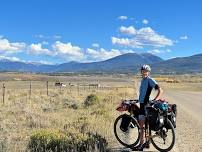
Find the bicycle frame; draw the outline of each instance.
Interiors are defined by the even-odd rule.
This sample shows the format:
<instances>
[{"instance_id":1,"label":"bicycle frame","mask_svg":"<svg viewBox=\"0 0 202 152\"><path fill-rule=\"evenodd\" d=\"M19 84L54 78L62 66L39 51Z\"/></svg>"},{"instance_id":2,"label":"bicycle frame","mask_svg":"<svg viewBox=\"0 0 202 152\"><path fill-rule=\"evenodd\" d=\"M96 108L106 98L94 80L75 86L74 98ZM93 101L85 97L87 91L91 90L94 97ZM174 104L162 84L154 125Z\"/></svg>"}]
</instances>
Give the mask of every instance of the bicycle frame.
<instances>
[{"instance_id":1,"label":"bicycle frame","mask_svg":"<svg viewBox=\"0 0 202 152\"><path fill-rule=\"evenodd\" d=\"M169 146L169 147L165 149L161 149L154 141L153 139L157 137L159 137L163 139L165 145L165 143L167 135L168 128L165 127L163 128L160 127L155 129L151 128L150 129L149 123L151 114L150 116L150 113L149 108L146 108L145 125L144 131L145 133L144 138L145 136L145 140L151 142L156 149L160 151L169 151L173 148L175 141L175 133L174 128L171 121L168 118L169 113L172 112L172 109L167 111L162 111L162 113L161 113L166 124L168 123L170 127L169 129L173 130L172 131L172 141ZM137 100L125 100L121 102L121 103L116 109L117 111L122 112L127 112L130 114L126 114L130 116L138 127L139 133L138 138L140 141L140 127L137 116L140 115L136 112L139 112L139 108L136 103L139 101ZM150 101L147 106L148 107L156 108L154 107L155 102L159 102L157 101ZM139 141L137 139L135 143L133 146L135 146ZM124 143L121 143L125 146L131 146ZM119 120L121 115L115 120ZM154 131L154 135L153 133L152 131ZM120 139L118 139L119 141L120 143ZM116 123L118 122L116 121L115 121ZM160 109L155 109L158 110ZM117 135L116 136L117 138Z\"/></svg>"},{"instance_id":2,"label":"bicycle frame","mask_svg":"<svg viewBox=\"0 0 202 152\"><path fill-rule=\"evenodd\" d=\"M138 121L135 117L133 111L135 108L140 108L135 104L139 101L137 100L123 100L119 106L118 106L116 110L120 112L122 112L127 111L131 117L132 117L138 122L139 128L140 126ZM151 135L149 134L150 130L149 129L149 125L147 121L148 120L148 116L146 115L145 127L144 132L145 130L145 138L146 140L150 140L151 139L160 136L158 135Z\"/></svg>"}]
</instances>

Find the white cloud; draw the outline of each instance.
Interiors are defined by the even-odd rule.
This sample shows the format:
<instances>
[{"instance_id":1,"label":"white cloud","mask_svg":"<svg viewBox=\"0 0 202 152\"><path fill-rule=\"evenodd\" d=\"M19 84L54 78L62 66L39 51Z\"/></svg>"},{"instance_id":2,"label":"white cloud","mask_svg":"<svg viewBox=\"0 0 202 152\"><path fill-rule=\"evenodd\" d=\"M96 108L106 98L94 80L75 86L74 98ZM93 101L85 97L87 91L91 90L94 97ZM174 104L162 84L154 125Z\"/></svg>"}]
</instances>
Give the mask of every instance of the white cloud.
<instances>
[{"instance_id":1,"label":"white cloud","mask_svg":"<svg viewBox=\"0 0 202 152\"><path fill-rule=\"evenodd\" d=\"M175 58L179 58L177 56L173 56L171 57L170 57L166 60L174 59Z\"/></svg>"},{"instance_id":2,"label":"white cloud","mask_svg":"<svg viewBox=\"0 0 202 152\"><path fill-rule=\"evenodd\" d=\"M4 59L16 62L19 61L23 62L23 61L16 57L11 57L0 55L0 60Z\"/></svg>"},{"instance_id":3,"label":"white cloud","mask_svg":"<svg viewBox=\"0 0 202 152\"><path fill-rule=\"evenodd\" d=\"M74 46L70 43L63 43L59 41L57 41L52 45L52 49L54 50L50 51L50 50L46 48L42 48L42 44L40 43L36 44L32 44L28 47L28 51L30 54L39 55L48 55L50 56L62 58L69 61L72 60L79 61L85 58L84 53L83 53L81 48L77 46Z\"/></svg>"},{"instance_id":4,"label":"white cloud","mask_svg":"<svg viewBox=\"0 0 202 152\"><path fill-rule=\"evenodd\" d=\"M97 43L93 43L92 46L96 48L99 48L101 46Z\"/></svg>"},{"instance_id":5,"label":"white cloud","mask_svg":"<svg viewBox=\"0 0 202 152\"><path fill-rule=\"evenodd\" d=\"M6 39L0 39L0 51L6 53L16 53L22 51L26 46L26 44L21 42L16 42L12 43L10 42Z\"/></svg>"},{"instance_id":6,"label":"white cloud","mask_svg":"<svg viewBox=\"0 0 202 152\"><path fill-rule=\"evenodd\" d=\"M129 53L134 53L134 51L132 50L119 50L115 49L107 50L103 48L97 49L97 50L89 48L87 48L86 53L86 55L89 62L89 60L92 61L98 61L105 60L118 56L122 54Z\"/></svg>"},{"instance_id":7,"label":"white cloud","mask_svg":"<svg viewBox=\"0 0 202 152\"><path fill-rule=\"evenodd\" d=\"M100 50L96 50L89 48L87 48L86 53L86 54L88 57L89 58L92 60L96 61L105 60L116 56L121 55L121 52L118 50L112 49L109 51L106 50L102 48L98 49Z\"/></svg>"},{"instance_id":8,"label":"white cloud","mask_svg":"<svg viewBox=\"0 0 202 152\"><path fill-rule=\"evenodd\" d=\"M170 49L162 50L157 49L153 49L153 50L146 51L149 53L154 54L159 54L166 53L170 53L172 51Z\"/></svg>"},{"instance_id":9,"label":"white cloud","mask_svg":"<svg viewBox=\"0 0 202 152\"><path fill-rule=\"evenodd\" d=\"M48 65L54 65L54 63L47 61L42 60L38 61L26 61L26 63L29 63L37 65L43 64Z\"/></svg>"},{"instance_id":10,"label":"white cloud","mask_svg":"<svg viewBox=\"0 0 202 152\"><path fill-rule=\"evenodd\" d=\"M142 46L143 44L139 42L138 43L135 39L123 38L112 37L111 40L112 38L112 44L117 45L119 45L127 47L140 48L144 48Z\"/></svg>"},{"instance_id":11,"label":"white cloud","mask_svg":"<svg viewBox=\"0 0 202 152\"><path fill-rule=\"evenodd\" d=\"M31 44L28 49L28 51L30 54L41 55L53 55L53 51L52 53L49 49L43 48L42 49L42 44L40 43L36 44Z\"/></svg>"},{"instance_id":12,"label":"white cloud","mask_svg":"<svg viewBox=\"0 0 202 152\"><path fill-rule=\"evenodd\" d=\"M148 53L154 54L158 54L163 52L157 49L153 49L155 50L149 50Z\"/></svg>"},{"instance_id":13,"label":"white cloud","mask_svg":"<svg viewBox=\"0 0 202 152\"><path fill-rule=\"evenodd\" d=\"M124 34L128 36L132 36L132 38L118 38L112 37L112 43L115 44L137 48L141 48L144 46L150 46L159 47L172 46L174 42L171 40L167 38L163 35L160 35L154 31L151 27L145 27L140 29L136 29L132 26L127 27L121 26L119 30L120 32L120 33Z\"/></svg>"},{"instance_id":14,"label":"white cloud","mask_svg":"<svg viewBox=\"0 0 202 152\"><path fill-rule=\"evenodd\" d=\"M135 51L133 50L128 49L130 50L121 50L119 51L123 54L130 53L135 53Z\"/></svg>"},{"instance_id":15,"label":"white cloud","mask_svg":"<svg viewBox=\"0 0 202 152\"><path fill-rule=\"evenodd\" d=\"M144 41L142 42L146 45L156 46L158 47L171 46L173 45L173 41L167 38L163 35L160 35L154 31L154 30L149 27L145 27L147 28L140 28L142 29L138 30L138 34L136 36L139 41Z\"/></svg>"},{"instance_id":16,"label":"white cloud","mask_svg":"<svg viewBox=\"0 0 202 152\"><path fill-rule=\"evenodd\" d=\"M146 19L143 19L142 22L144 24L148 24L150 22Z\"/></svg>"},{"instance_id":17,"label":"white cloud","mask_svg":"<svg viewBox=\"0 0 202 152\"><path fill-rule=\"evenodd\" d=\"M36 61L39 63L49 65L54 65L54 63L47 61L39 60L41 61Z\"/></svg>"},{"instance_id":18,"label":"white cloud","mask_svg":"<svg viewBox=\"0 0 202 152\"><path fill-rule=\"evenodd\" d=\"M84 53L83 53L81 48L77 46L73 46L70 42L68 43L63 43L59 41L56 41L54 45L52 46L56 54L57 55L68 60L76 60L76 61L80 60L84 58Z\"/></svg>"},{"instance_id":19,"label":"white cloud","mask_svg":"<svg viewBox=\"0 0 202 152\"><path fill-rule=\"evenodd\" d=\"M186 36L181 36L180 39L183 40L187 40L188 38L188 36L184 35Z\"/></svg>"},{"instance_id":20,"label":"white cloud","mask_svg":"<svg viewBox=\"0 0 202 152\"><path fill-rule=\"evenodd\" d=\"M126 16L119 16L118 19L121 20L127 20L129 18Z\"/></svg>"},{"instance_id":21,"label":"white cloud","mask_svg":"<svg viewBox=\"0 0 202 152\"><path fill-rule=\"evenodd\" d=\"M127 27L121 26L120 28L120 32L126 34L131 35L135 35L137 33L136 29L132 26Z\"/></svg>"},{"instance_id":22,"label":"white cloud","mask_svg":"<svg viewBox=\"0 0 202 152\"><path fill-rule=\"evenodd\" d=\"M63 37L59 35L48 36L48 35L39 34L34 36L37 38L42 39L61 39Z\"/></svg>"}]
</instances>

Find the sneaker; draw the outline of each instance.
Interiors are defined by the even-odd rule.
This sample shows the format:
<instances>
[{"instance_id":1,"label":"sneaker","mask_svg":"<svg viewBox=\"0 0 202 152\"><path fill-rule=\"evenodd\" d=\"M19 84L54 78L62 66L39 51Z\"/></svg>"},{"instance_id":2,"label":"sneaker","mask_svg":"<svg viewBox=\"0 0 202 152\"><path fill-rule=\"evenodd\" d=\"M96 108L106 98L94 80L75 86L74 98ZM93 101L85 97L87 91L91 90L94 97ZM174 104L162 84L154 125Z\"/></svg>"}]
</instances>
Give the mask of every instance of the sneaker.
<instances>
[{"instance_id":1,"label":"sneaker","mask_svg":"<svg viewBox=\"0 0 202 152\"><path fill-rule=\"evenodd\" d=\"M148 149L150 148L150 144L149 141L147 141L141 146Z\"/></svg>"},{"instance_id":2,"label":"sneaker","mask_svg":"<svg viewBox=\"0 0 202 152\"><path fill-rule=\"evenodd\" d=\"M143 151L143 149L144 149L142 145L137 145L139 146L133 147L130 149L133 151Z\"/></svg>"}]
</instances>

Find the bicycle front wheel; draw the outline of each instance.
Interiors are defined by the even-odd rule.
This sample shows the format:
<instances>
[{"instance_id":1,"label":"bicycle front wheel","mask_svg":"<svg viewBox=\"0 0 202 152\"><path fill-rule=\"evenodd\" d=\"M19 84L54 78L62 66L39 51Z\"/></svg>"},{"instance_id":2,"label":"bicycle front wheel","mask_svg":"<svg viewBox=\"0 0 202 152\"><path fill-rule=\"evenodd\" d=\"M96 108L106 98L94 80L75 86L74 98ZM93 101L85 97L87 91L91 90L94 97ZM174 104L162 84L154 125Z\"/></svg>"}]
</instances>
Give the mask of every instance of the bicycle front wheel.
<instances>
[{"instance_id":1,"label":"bicycle front wheel","mask_svg":"<svg viewBox=\"0 0 202 152\"><path fill-rule=\"evenodd\" d=\"M128 115L130 117L131 117L131 120L126 130L124 132L120 127L122 120L126 114L122 114L124 115L120 115L115 121L114 126L114 133L117 140L124 146L129 148L132 147L136 146L138 144L140 135L139 129L139 125L137 121L134 117L132 117Z\"/></svg>"},{"instance_id":2,"label":"bicycle front wheel","mask_svg":"<svg viewBox=\"0 0 202 152\"><path fill-rule=\"evenodd\" d=\"M156 136L153 138L151 138L151 142L156 149L160 151L165 152L170 151L173 147L175 143L175 131L173 126L170 120L168 118L166 124L166 125L162 127L162 128L157 131L150 131L150 135L152 136ZM166 129L168 128L168 125L170 129Z\"/></svg>"}]
</instances>

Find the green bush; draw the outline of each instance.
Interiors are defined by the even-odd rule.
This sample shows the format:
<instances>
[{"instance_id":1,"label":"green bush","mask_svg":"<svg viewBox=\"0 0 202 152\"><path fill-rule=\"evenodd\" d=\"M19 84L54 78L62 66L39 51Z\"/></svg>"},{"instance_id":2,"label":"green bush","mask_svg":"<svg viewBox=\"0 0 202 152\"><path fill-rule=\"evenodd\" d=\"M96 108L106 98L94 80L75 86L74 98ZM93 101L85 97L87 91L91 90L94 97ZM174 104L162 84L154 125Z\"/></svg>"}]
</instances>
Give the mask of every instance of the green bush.
<instances>
[{"instance_id":1,"label":"green bush","mask_svg":"<svg viewBox=\"0 0 202 152\"><path fill-rule=\"evenodd\" d=\"M87 96L84 102L85 107L86 106L90 106L93 105L97 103L99 103L99 97L98 99L97 95L93 94L91 94Z\"/></svg>"},{"instance_id":2,"label":"green bush","mask_svg":"<svg viewBox=\"0 0 202 152\"><path fill-rule=\"evenodd\" d=\"M68 132L62 132L58 130L55 131L51 130L42 130L37 132L35 132L32 136L31 134L30 140L28 145L28 149L32 152L39 152L37 151L44 152L50 151L57 152L80 152L97 151L102 152L107 151L107 141L101 136L97 134L87 133L82 133L76 132L72 133Z\"/></svg>"}]
</instances>

